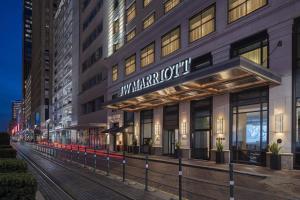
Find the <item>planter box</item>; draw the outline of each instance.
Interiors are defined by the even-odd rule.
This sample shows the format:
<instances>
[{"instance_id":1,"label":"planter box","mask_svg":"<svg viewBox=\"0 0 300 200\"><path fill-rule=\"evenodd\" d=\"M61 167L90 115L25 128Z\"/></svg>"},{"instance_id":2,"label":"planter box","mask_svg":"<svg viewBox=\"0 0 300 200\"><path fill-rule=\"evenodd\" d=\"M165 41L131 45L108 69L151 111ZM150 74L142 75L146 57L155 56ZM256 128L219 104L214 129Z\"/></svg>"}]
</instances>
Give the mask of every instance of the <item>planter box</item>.
<instances>
[{"instance_id":1,"label":"planter box","mask_svg":"<svg viewBox=\"0 0 300 200\"><path fill-rule=\"evenodd\" d=\"M221 152L216 151L216 162L217 164L221 164L225 163L225 153L223 151Z\"/></svg>"},{"instance_id":2,"label":"planter box","mask_svg":"<svg viewBox=\"0 0 300 200\"><path fill-rule=\"evenodd\" d=\"M134 154L138 154L139 152L139 146L133 146L133 152Z\"/></svg>"},{"instance_id":3,"label":"planter box","mask_svg":"<svg viewBox=\"0 0 300 200\"><path fill-rule=\"evenodd\" d=\"M270 168L274 170L281 170L281 156L279 155L275 155L271 154L270 157Z\"/></svg>"},{"instance_id":4,"label":"planter box","mask_svg":"<svg viewBox=\"0 0 300 200\"><path fill-rule=\"evenodd\" d=\"M182 157L182 154L181 149L175 149L174 155L176 159L177 158Z\"/></svg>"}]
</instances>

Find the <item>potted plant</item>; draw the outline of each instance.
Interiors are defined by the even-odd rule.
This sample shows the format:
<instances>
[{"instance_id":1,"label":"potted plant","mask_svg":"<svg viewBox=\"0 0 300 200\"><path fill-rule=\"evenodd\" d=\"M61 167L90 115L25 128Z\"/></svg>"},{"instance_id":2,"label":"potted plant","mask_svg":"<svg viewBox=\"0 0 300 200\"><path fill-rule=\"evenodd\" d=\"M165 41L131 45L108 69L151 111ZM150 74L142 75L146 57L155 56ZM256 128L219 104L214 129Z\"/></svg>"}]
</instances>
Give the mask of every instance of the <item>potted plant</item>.
<instances>
[{"instance_id":1,"label":"potted plant","mask_svg":"<svg viewBox=\"0 0 300 200\"><path fill-rule=\"evenodd\" d=\"M278 143L273 142L269 147L269 151L271 152L270 159L270 168L276 170L281 170L281 155L280 157L279 153L281 149L281 148Z\"/></svg>"},{"instance_id":2,"label":"potted plant","mask_svg":"<svg viewBox=\"0 0 300 200\"><path fill-rule=\"evenodd\" d=\"M216 144L217 151L216 152L216 162L217 164L221 164L225 162L224 159L224 150L223 152L224 147L222 143L221 139L217 139Z\"/></svg>"},{"instance_id":3,"label":"potted plant","mask_svg":"<svg viewBox=\"0 0 300 200\"><path fill-rule=\"evenodd\" d=\"M177 141L175 145L175 157L178 158L179 158L180 155L181 157L181 147L180 149L181 145L179 141Z\"/></svg>"},{"instance_id":4,"label":"potted plant","mask_svg":"<svg viewBox=\"0 0 300 200\"><path fill-rule=\"evenodd\" d=\"M138 154L139 152L139 147L137 145L137 140L134 136L133 141L133 152L134 154Z\"/></svg>"}]
</instances>

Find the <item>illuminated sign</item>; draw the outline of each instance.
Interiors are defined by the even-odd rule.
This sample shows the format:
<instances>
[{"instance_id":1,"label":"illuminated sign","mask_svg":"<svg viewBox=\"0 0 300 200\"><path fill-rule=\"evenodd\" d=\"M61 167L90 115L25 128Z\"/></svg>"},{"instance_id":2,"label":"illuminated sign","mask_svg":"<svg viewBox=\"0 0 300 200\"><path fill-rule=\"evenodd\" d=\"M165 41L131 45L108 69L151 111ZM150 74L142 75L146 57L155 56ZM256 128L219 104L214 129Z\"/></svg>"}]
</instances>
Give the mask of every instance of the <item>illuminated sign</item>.
<instances>
[{"instance_id":1,"label":"illuminated sign","mask_svg":"<svg viewBox=\"0 0 300 200\"><path fill-rule=\"evenodd\" d=\"M186 59L174 64L162 69L159 71L148 75L131 82L126 84L121 87L120 96L120 97L128 95L159 84L172 80L187 74L191 72L190 71L191 58Z\"/></svg>"}]
</instances>

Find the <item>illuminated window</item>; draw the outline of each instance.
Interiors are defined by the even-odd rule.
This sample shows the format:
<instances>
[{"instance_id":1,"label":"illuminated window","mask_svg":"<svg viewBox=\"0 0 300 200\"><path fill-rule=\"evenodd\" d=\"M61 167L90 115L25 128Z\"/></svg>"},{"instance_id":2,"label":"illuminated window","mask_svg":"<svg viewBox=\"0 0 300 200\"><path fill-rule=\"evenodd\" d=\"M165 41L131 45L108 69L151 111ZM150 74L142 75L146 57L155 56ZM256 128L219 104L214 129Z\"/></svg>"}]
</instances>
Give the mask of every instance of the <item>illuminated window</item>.
<instances>
[{"instance_id":1,"label":"illuminated window","mask_svg":"<svg viewBox=\"0 0 300 200\"><path fill-rule=\"evenodd\" d=\"M134 2L127 10L126 14L127 16L127 23L128 23L134 19L136 15L136 5Z\"/></svg>"},{"instance_id":2,"label":"illuminated window","mask_svg":"<svg viewBox=\"0 0 300 200\"><path fill-rule=\"evenodd\" d=\"M113 34L115 34L119 32L119 19L116 19L118 20L114 21L113 26Z\"/></svg>"},{"instance_id":3,"label":"illuminated window","mask_svg":"<svg viewBox=\"0 0 300 200\"><path fill-rule=\"evenodd\" d=\"M126 41L128 42L133 39L136 35L136 29L133 29L133 30L128 33L127 33L126 37Z\"/></svg>"},{"instance_id":4,"label":"illuminated window","mask_svg":"<svg viewBox=\"0 0 300 200\"><path fill-rule=\"evenodd\" d=\"M155 12L153 13L149 16L143 21L143 28L145 29L152 25L154 23L155 19Z\"/></svg>"},{"instance_id":5,"label":"illuminated window","mask_svg":"<svg viewBox=\"0 0 300 200\"><path fill-rule=\"evenodd\" d=\"M214 32L215 28L215 6L212 6L202 11L195 16L190 19L189 22L189 37L190 42L192 42L201 38L209 34L210 33Z\"/></svg>"},{"instance_id":6,"label":"illuminated window","mask_svg":"<svg viewBox=\"0 0 300 200\"><path fill-rule=\"evenodd\" d=\"M181 1L182 0L167 0L164 4L164 12L167 13L168 12L178 5Z\"/></svg>"},{"instance_id":7,"label":"illuminated window","mask_svg":"<svg viewBox=\"0 0 300 200\"><path fill-rule=\"evenodd\" d=\"M268 67L268 34L265 32L263 32L247 38L241 41L232 44L232 57L235 57L240 56L252 61L253 62L260 65L264 67Z\"/></svg>"},{"instance_id":8,"label":"illuminated window","mask_svg":"<svg viewBox=\"0 0 300 200\"><path fill-rule=\"evenodd\" d=\"M126 75L129 75L133 73L134 71L135 73L136 67L136 55L133 55L126 59L125 64L125 71Z\"/></svg>"},{"instance_id":9,"label":"illuminated window","mask_svg":"<svg viewBox=\"0 0 300 200\"><path fill-rule=\"evenodd\" d=\"M115 81L118 79L118 66L116 65L112 67L112 80Z\"/></svg>"},{"instance_id":10,"label":"illuminated window","mask_svg":"<svg viewBox=\"0 0 300 200\"><path fill-rule=\"evenodd\" d=\"M229 6L229 11L228 17L229 23L233 22L244 16L245 16L258 9L266 5L267 4L267 0L228 0Z\"/></svg>"},{"instance_id":11,"label":"illuminated window","mask_svg":"<svg viewBox=\"0 0 300 200\"><path fill-rule=\"evenodd\" d=\"M117 43L113 44L113 52L116 52L120 47L120 43Z\"/></svg>"},{"instance_id":12,"label":"illuminated window","mask_svg":"<svg viewBox=\"0 0 300 200\"><path fill-rule=\"evenodd\" d=\"M180 48L180 29L179 27L171 31L162 37L162 42L161 46L162 50L161 52L162 56L166 56L172 53Z\"/></svg>"},{"instance_id":13,"label":"illuminated window","mask_svg":"<svg viewBox=\"0 0 300 200\"><path fill-rule=\"evenodd\" d=\"M143 0L143 7L144 7L148 6L151 2L153 0Z\"/></svg>"},{"instance_id":14,"label":"illuminated window","mask_svg":"<svg viewBox=\"0 0 300 200\"><path fill-rule=\"evenodd\" d=\"M155 59L155 47L154 43L151 43L151 44L142 49L141 54L141 67L144 67L148 65L153 63Z\"/></svg>"}]
</instances>

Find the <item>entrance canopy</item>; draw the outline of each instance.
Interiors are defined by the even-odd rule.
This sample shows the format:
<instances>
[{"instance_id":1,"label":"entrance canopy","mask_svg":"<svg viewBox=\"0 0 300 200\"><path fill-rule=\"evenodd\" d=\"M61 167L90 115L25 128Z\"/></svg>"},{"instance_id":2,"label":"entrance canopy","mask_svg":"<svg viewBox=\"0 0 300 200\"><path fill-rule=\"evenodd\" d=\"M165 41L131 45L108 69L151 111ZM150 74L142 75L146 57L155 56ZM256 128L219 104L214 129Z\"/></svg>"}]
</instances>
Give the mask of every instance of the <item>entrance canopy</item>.
<instances>
[{"instance_id":1,"label":"entrance canopy","mask_svg":"<svg viewBox=\"0 0 300 200\"><path fill-rule=\"evenodd\" d=\"M113 127L109 129L107 129L101 132L102 133L111 133L112 134L124 132L125 130L128 126L123 126L121 127Z\"/></svg>"},{"instance_id":2,"label":"entrance canopy","mask_svg":"<svg viewBox=\"0 0 300 200\"><path fill-rule=\"evenodd\" d=\"M242 57L238 57L233 59L204 68L190 73L180 78L171 80L162 84L156 85L134 93L114 99L105 105L106 108L128 111L136 111L160 106L187 100L199 99L215 95L226 94L224 93L235 92L254 87L279 85L281 82L281 78L270 70Z\"/></svg>"}]
</instances>

